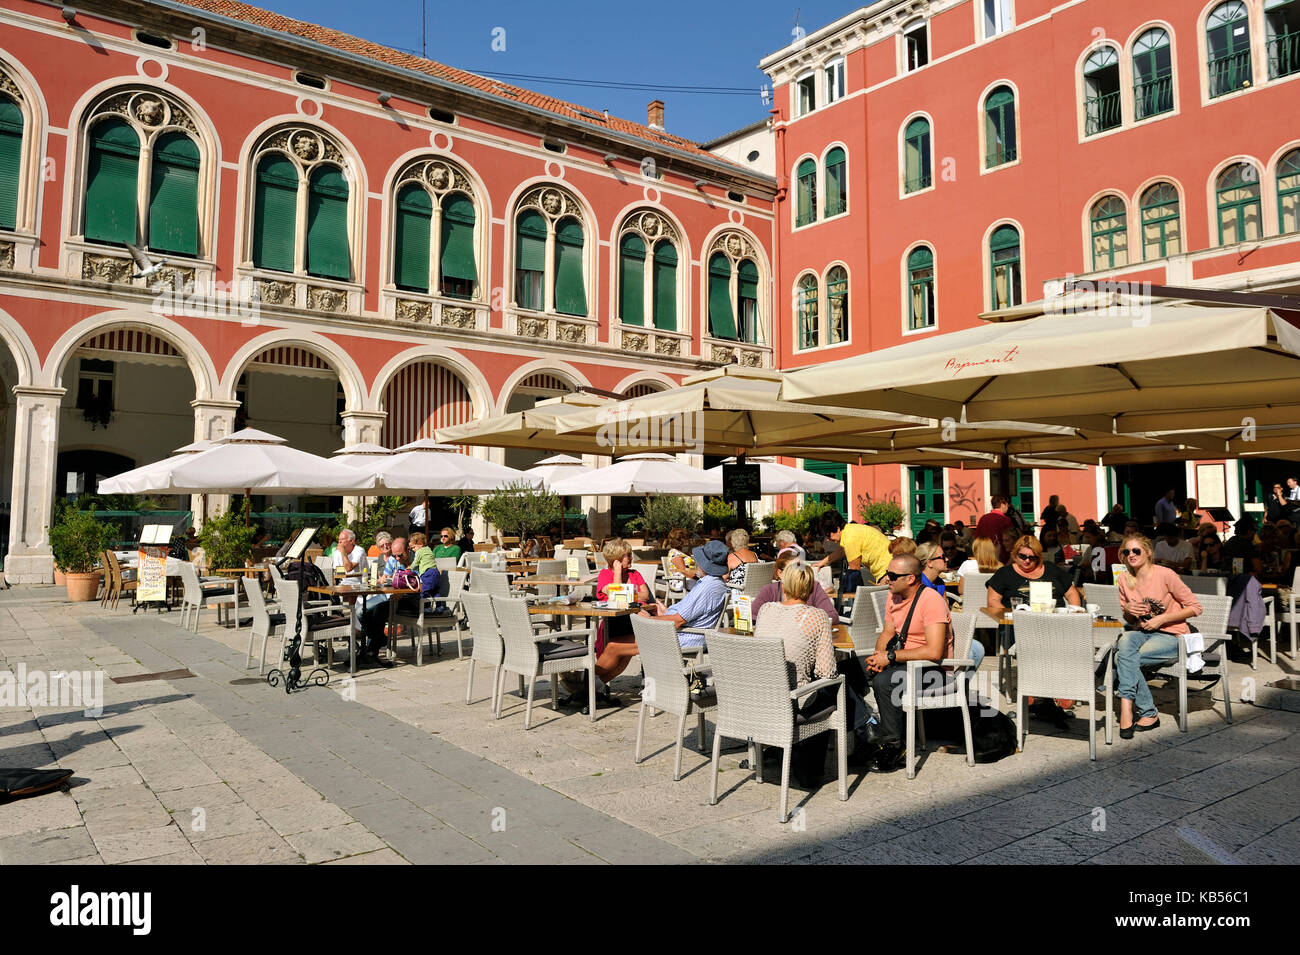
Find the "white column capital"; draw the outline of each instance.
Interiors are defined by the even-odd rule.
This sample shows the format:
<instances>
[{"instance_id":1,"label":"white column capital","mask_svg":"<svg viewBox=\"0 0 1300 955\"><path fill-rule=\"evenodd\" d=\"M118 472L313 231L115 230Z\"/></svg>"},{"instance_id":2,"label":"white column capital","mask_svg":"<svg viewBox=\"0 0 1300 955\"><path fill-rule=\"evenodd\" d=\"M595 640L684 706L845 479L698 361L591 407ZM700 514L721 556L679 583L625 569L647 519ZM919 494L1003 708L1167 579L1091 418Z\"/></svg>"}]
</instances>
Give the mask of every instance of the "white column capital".
<instances>
[{"instance_id":1,"label":"white column capital","mask_svg":"<svg viewBox=\"0 0 1300 955\"><path fill-rule=\"evenodd\" d=\"M364 443L379 444L387 417L387 412L368 410L346 410L339 415L343 423L343 441L345 446Z\"/></svg>"}]
</instances>

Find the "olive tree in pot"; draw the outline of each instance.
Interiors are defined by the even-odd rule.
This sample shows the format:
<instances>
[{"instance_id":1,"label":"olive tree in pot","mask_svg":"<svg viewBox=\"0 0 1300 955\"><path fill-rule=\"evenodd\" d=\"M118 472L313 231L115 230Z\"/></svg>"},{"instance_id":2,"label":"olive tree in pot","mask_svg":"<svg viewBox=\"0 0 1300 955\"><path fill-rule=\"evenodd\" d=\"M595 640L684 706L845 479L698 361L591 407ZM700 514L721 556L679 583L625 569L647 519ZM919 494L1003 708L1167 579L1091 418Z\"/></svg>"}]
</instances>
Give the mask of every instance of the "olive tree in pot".
<instances>
[{"instance_id":1,"label":"olive tree in pot","mask_svg":"<svg viewBox=\"0 0 1300 955\"><path fill-rule=\"evenodd\" d=\"M503 485L481 500L481 513L490 522L502 530L518 534L521 542L531 535L544 530L560 520L562 503L559 497L549 491L537 488L526 481L517 481Z\"/></svg>"},{"instance_id":2,"label":"olive tree in pot","mask_svg":"<svg viewBox=\"0 0 1300 955\"><path fill-rule=\"evenodd\" d=\"M50 530L50 545L56 568L66 576L66 587L70 601L92 601L97 593L102 570L98 567L103 553L117 537L118 531L115 526L102 523L90 512L68 508Z\"/></svg>"}]
</instances>

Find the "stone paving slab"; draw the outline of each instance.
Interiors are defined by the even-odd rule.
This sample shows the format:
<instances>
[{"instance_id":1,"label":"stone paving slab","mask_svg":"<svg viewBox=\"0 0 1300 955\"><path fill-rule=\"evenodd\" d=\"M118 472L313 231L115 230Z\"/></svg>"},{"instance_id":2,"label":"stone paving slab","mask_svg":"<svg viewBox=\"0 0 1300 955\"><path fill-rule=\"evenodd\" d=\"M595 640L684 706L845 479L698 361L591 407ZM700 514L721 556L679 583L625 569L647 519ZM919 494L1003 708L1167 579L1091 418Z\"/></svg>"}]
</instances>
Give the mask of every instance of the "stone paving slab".
<instances>
[{"instance_id":1,"label":"stone paving slab","mask_svg":"<svg viewBox=\"0 0 1300 955\"><path fill-rule=\"evenodd\" d=\"M456 659L454 640L418 669L406 651L395 669L332 676L331 685L290 696L251 680L243 667L247 636L204 619L197 635L178 629L173 617L67 604L60 593L35 589L0 593L0 667L94 669L152 672L189 667L195 679L105 686L105 712L95 719L67 707L0 708L0 765L67 765L78 771L69 791L14 804L0 814L0 862L198 863L297 862L339 864L732 862L885 864L1188 862L1300 862L1300 717L1270 695L1268 707L1234 701L1233 725L1209 694L1193 694L1187 734L1178 733L1171 691L1155 691L1165 719L1155 733L1105 746L1090 763L1082 719L1065 731L1033 721L1026 751L994 764L966 767L962 754L926 753L916 776L850 773L850 799L841 803L832 780L811 791L791 787L792 822L777 821L779 764L768 763L763 784L741 765L743 750L723 754L717 806L707 804L711 726L701 753L688 733L680 783L670 779L676 720L662 716L647 721L646 759L633 764L639 682L636 664L613 687L626 706L598 711L598 720L549 709L549 684L539 682L532 730L522 730L522 704L511 678L502 720L492 719L485 694L491 673L476 673L476 703L463 703L469 661ZM1230 685L1236 698L1246 677L1261 685L1294 668L1283 654L1281 668L1234 666Z\"/></svg>"}]
</instances>

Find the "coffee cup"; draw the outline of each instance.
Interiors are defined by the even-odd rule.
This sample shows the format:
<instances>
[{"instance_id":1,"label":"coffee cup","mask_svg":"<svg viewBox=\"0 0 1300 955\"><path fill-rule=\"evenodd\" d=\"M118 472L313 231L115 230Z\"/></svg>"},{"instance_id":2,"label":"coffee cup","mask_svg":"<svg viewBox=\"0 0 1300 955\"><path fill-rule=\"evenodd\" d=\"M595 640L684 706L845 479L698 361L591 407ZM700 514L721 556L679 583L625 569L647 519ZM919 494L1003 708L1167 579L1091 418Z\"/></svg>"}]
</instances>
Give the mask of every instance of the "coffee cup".
<instances>
[{"instance_id":1,"label":"coffee cup","mask_svg":"<svg viewBox=\"0 0 1300 955\"><path fill-rule=\"evenodd\" d=\"M1088 603L1086 606L1087 611L1093 616L1097 616L1101 610L1100 605L1095 603Z\"/></svg>"}]
</instances>

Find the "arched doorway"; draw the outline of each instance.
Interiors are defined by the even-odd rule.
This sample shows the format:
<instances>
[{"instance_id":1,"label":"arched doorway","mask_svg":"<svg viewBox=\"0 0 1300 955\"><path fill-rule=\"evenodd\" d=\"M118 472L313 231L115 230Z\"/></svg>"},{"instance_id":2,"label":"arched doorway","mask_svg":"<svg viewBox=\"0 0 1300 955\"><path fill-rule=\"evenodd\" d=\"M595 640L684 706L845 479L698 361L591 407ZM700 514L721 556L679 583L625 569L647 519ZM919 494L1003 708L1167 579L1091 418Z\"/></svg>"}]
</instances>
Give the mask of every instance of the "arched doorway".
<instances>
[{"instance_id":1,"label":"arched doorway","mask_svg":"<svg viewBox=\"0 0 1300 955\"><path fill-rule=\"evenodd\" d=\"M530 374L515 385L507 401L506 413L514 413L532 409L539 401L572 393L574 387L567 377L553 371L538 371ZM543 447L536 449L505 449L503 462L506 466L522 470L532 467L555 451Z\"/></svg>"}]
</instances>

